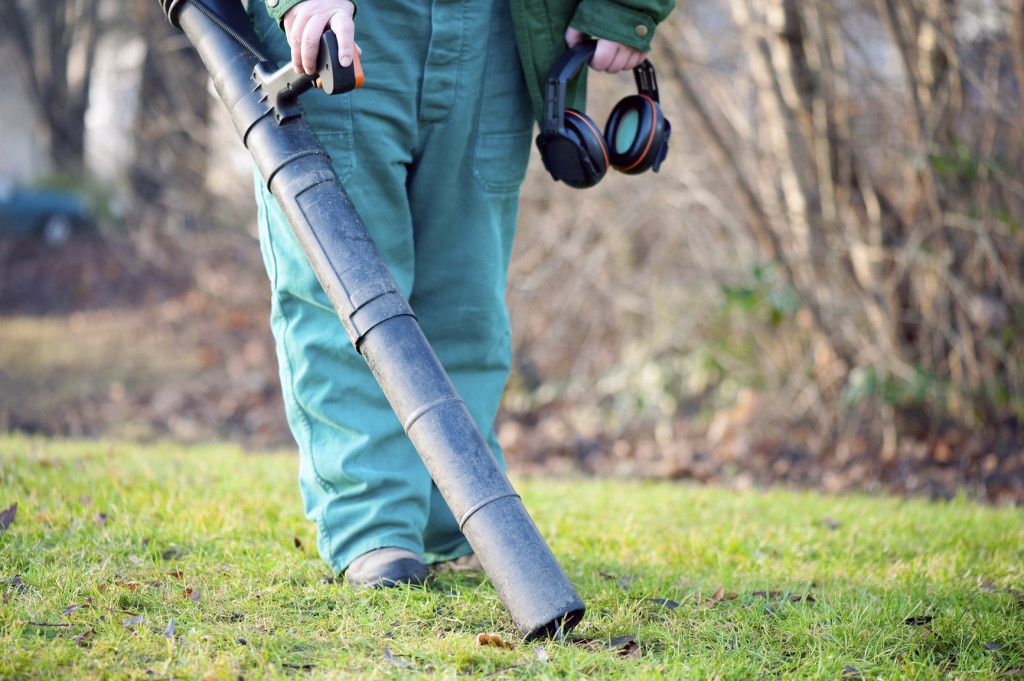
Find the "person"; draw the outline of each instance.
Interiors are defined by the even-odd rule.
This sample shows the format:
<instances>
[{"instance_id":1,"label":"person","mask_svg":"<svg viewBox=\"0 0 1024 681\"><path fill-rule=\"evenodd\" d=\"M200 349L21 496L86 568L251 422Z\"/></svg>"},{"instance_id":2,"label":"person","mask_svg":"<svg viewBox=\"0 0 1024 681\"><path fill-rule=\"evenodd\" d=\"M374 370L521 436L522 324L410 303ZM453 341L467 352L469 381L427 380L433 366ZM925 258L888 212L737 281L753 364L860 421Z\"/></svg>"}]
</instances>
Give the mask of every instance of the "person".
<instances>
[{"instance_id":1,"label":"person","mask_svg":"<svg viewBox=\"0 0 1024 681\"><path fill-rule=\"evenodd\" d=\"M645 59L655 27L671 10L674 0L366 0L358 10L351 0L248 0L250 19L273 60L313 74L321 33L330 27L338 37L341 65L348 66L358 52L366 77L362 89L332 97L313 91L301 101L308 121L331 157L334 168L437 355L498 460L504 465L493 424L510 367L510 330L504 295L518 208L518 194L528 163L534 120L541 119L543 78L564 49L589 35L599 40L590 67L610 73L630 69ZM423 582L429 575L428 565L471 556L472 550L362 358L350 343L273 197L257 175L256 190L260 244L272 290L271 325L275 338L287 418L299 449L299 485L307 517L316 525L318 550L328 566L359 588ZM584 78L578 78L568 96L580 109Z\"/></svg>"}]
</instances>

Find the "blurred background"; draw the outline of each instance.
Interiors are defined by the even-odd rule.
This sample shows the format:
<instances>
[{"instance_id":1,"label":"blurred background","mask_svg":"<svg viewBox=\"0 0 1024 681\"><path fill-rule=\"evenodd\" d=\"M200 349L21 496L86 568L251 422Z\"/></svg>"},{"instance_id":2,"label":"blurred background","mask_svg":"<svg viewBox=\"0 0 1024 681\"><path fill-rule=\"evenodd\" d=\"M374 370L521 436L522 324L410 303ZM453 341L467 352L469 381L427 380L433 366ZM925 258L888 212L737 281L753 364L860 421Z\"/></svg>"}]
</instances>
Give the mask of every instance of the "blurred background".
<instances>
[{"instance_id":1,"label":"blurred background","mask_svg":"<svg viewBox=\"0 0 1024 681\"><path fill-rule=\"evenodd\" d=\"M1024 284L1024 0L689 0L658 30L653 53L663 108L673 127L670 156L659 174L610 175L595 188L580 192L552 182L535 156L523 190L519 231L510 278L514 365L498 427L512 469L523 474L588 474L692 480L746 489L777 485L833 492L878 491L946 498L959 494L993 503L1024 504ZM167 24L154 0L0 0L0 383L0 430L89 438L240 442L253 451L293 447L283 414L269 325L269 292L256 239L251 165L186 38ZM602 124L615 101L635 90L631 74L592 76L588 114Z\"/></svg>"}]
</instances>

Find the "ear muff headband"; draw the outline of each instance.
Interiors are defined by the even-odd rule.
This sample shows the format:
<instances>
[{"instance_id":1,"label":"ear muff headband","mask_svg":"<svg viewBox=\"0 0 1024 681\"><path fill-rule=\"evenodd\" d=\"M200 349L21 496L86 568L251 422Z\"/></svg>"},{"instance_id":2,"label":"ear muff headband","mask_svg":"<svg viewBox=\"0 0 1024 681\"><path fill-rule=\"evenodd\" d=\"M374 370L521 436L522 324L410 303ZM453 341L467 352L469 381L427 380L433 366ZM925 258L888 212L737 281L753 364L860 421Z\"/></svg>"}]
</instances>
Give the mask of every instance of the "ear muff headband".
<instances>
[{"instance_id":1,"label":"ear muff headband","mask_svg":"<svg viewBox=\"0 0 1024 681\"><path fill-rule=\"evenodd\" d=\"M562 54L549 71L545 84L544 98L545 102L544 120L542 124L542 131L555 131L562 127L562 119L565 109L565 95L568 82L577 75L583 66L588 63L596 50L596 41L589 40L580 42Z\"/></svg>"}]
</instances>

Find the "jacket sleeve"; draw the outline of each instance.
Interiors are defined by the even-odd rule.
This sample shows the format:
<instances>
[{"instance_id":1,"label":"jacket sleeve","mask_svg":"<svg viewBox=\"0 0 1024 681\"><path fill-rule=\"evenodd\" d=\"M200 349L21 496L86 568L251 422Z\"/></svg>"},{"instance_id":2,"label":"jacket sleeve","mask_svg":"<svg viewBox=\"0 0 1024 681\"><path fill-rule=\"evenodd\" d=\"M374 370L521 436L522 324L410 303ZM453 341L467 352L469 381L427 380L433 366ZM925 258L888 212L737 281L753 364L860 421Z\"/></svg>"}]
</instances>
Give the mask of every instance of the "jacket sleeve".
<instances>
[{"instance_id":1,"label":"jacket sleeve","mask_svg":"<svg viewBox=\"0 0 1024 681\"><path fill-rule=\"evenodd\" d=\"M276 21L279 27L284 28L283 19L284 14L295 5L303 0L264 0L266 5L268 14Z\"/></svg>"},{"instance_id":2,"label":"jacket sleeve","mask_svg":"<svg viewBox=\"0 0 1024 681\"><path fill-rule=\"evenodd\" d=\"M582 0L578 5L570 22L571 26L592 37L607 39L629 46L644 52L650 51L653 38L657 24L664 20L675 6L675 0Z\"/></svg>"},{"instance_id":3,"label":"jacket sleeve","mask_svg":"<svg viewBox=\"0 0 1024 681\"><path fill-rule=\"evenodd\" d=\"M283 18L285 13L294 6L303 0L263 0L266 5L268 14L277 22L279 27L283 30L284 28ZM353 3L356 7L353 13L354 18L358 8L357 3L353 0Z\"/></svg>"}]
</instances>

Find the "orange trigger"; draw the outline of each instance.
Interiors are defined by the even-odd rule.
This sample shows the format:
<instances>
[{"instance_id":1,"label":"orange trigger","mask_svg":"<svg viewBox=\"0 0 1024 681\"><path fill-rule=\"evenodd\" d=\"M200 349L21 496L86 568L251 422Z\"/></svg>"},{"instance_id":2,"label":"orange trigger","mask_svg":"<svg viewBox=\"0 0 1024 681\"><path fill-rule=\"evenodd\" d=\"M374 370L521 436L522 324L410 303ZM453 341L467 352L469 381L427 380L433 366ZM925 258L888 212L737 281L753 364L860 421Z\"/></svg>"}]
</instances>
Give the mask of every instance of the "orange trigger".
<instances>
[{"instance_id":1,"label":"orange trigger","mask_svg":"<svg viewBox=\"0 0 1024 681\"><path fill-rule=\"evenodd\" d=\"M361 88L364 81L364 75L358 51L353 54L353 65L355 69L355 88Z\"/></svg>"}]
</instances>

